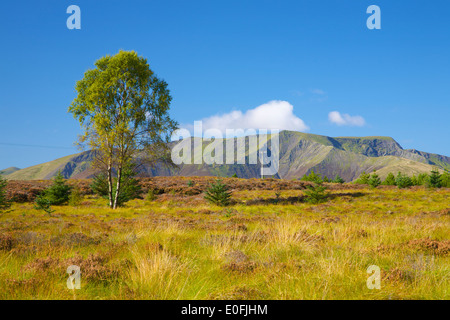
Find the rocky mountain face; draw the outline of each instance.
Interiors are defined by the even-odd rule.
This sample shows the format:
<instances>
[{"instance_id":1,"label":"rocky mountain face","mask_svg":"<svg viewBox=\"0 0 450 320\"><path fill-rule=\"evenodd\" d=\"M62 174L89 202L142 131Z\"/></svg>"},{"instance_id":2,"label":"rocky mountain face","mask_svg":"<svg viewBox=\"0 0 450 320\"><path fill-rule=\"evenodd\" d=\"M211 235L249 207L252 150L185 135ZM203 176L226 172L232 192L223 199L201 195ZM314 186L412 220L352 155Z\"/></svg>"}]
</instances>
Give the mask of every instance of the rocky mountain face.
<instances>
[{"instance_id":1,"label":"rocky mountain face","mask_svg":"<svg viewBox=\"0 0 450 320\"><path fill-rule=\"evenodd\" d=\"M399 171L411 175L429 171L435 166L441 169L450 169L450 157L413 150L405 150L393 139L389 137L332 137L289 131L281 131L279 135L279 169L274 178L295 179L309 173L313 170L330 178L340 175L345 181L351 181L355 179L364 171L369 173L375 170L383 178L390 172L395 173ZM261 164L249 164L249 158L256 153L259 154L260 150L248 148L249 142L247 137L246 144L246 164L186 164L171 169L158 163L153 167L146 165L140 167L139 172L140 176L231 176L235 174L241 178L260 178ZM65 177L74 179L89 178L95 173L91 166L95 154L92 150L80 153L35 166L19 170L12 170L5 175L7 179L16 180L50 179L60 170ZM223 140L224 157L226 157L226 140ZM202 149L206 148L210 142L203 142ZM191 138L191 145L193 145L196 138ZM171 142L170 147L174 146L177 142Z\"/></svg>"}]
</instances>

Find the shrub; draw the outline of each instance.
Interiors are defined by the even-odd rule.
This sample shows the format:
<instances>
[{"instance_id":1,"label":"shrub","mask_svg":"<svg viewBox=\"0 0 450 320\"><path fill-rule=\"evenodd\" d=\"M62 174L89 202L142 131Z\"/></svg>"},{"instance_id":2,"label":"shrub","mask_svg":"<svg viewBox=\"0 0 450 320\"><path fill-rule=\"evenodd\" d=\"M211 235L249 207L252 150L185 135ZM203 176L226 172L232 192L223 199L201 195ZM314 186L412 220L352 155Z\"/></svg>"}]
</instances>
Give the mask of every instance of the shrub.
<instances>
[{"instance_id":1,"label":"shrub","mask_svg":"<svg viewBox=\"0 0 450 320\"><path fill-rule=\"evenodd\" d=\"M363 172L355 182L357 184L367 184L365 185L369 184L370 174L366 174L364 170Z\"/></svg>"},{"instance_id":2,"label":"shrub","mask_svg":"<svg viewBox=\"0 0 450 320\"><path fill-rule=\"evenodd\" d=\"M0 176L0 211L3 210L7 209L10 207L10 203L6 197L6 191L7 181Z\"/></svg>"},{"instance_id":3,"label":"shrub","mask_svg":"<svg viewBox=\"0 0 450 320\"><path fill-rule=\"evenodd\" d=\"M155 193L154 189L150 188L148 191L146 198L146 201L153 202L157 197Z\"/></svg>"},{"instance_id":4,"label":"shrub","mask_svg":"<svg viewBox=\"0 0 450 320\"><path fill-rule=\"evenodd\" d=\"M408 188L413 185L412 184L411 178L406 175L405 175L400 172L398 172L398 174L396 178L396 184L398 188Z\"/></svg>"},{"instance_id":5,"label":"shrub","mask_svg":"<svg viewBox=\"0 0 450 320\"><path fill-rule=\"evenodd\" d=\"M411 182L413 186L418 186L419 184L418 179L413 173L413 176L411 178Z\"/></svg>"},{"instance_id":6,"label":"shrub","mask_svg":"<svg viewBox=\"0 0 450 320\"><path fill-rule=\"evenodd\" d=\"M273 201L274 204L278 204L280 202L281 198L281 193L279 192L275 192L275 199Z\"/></svg>"},{"instance_id":7,"label":"shrub","mask_svg":"<svg viewBox=\"0 0 450 320\"><path fill-rule=\"evenodd\" d=\"M447 171L445 171L441 176L441 183L442 187L450 188L450 173Z\"/></svg>"},{"instance_id":8,"label":"shrub","mask_svg":"<svg viewBox=\"0 0 450 320\"><path fill-rule=\"evenodd\" d=\"M194 185L193 181L191 180L189 180L187 184L188 187L193 187Z\"/></svg>"},{"instance_id":9,"label":"shrub","mask_svg":"<svg viewBox=\"0 0 450 320\"><path fill-rule=\"evenodd\" d=\"M374 170L374 173L371 175L369 180L368 183L371 186L369 187L375 188L381 185L381 181L379 177Z\"/></svg>"},{"instance_id":10,"label":"shrub","mask_svg":"<svg viewBox=\"0 0 450 320\"><path fill-rule=\"evenodd\" d=\"M50 205L60 205L64 204L68 202L71 189L71 186L67 185L66 181L60 171L56 175L53 180L53 184L49 188L45 189L43 193L41 194L41 198L45 198L49 201Z\"/></svg>"},{"instance_id":11,"label":"shrub","mask_svg":"<svg viewBox=\"0 0 450 320\"><path fill-rule=\"evenodd\" d=\"M422 173L417 176L417 185L425 185L427 181L428 177L428 174L424 173Z\"/></svg>"},{"instance_id":12,"label":"shrub","mask_svg":"<svg viewBox=\"0 0 450 320\"><path fill-rule=\"evenodd\" d=\"M78 187L74 187L76 188L73 188L69 196L69 200L68 201L70 206L79 206L81 202L82 198L81 193Z\"/></svg>"},{"instance_id":13,"label":"shrub","mask_svg":"<svg viewBox=\"0 0 450 320\"><path fill-rule=\"evenodd\" d=\"M337 174L334 179L335 180L332 180L333 183L337 183L341 184L345 182L341 177Z\"/></svg>"},{"instance_id":14,"label":"shrub","mask_svg":"<svg viewBox=\"0 0 450 320\"><path fill-rule=\"evenodd\" d=\"M427 181L427 186L431 188L439 188L442 186L441 181L441 175L437 169L432 169Z\"/></svg>"},{"instance_id":15,"label":"shrub","mask_svg":"<svg viewBox=\"0 0 450 320\"><path fill-rule=\"evenodd\" d=\"M317 183L319 183L323 182L322 176L320 174L316 174L313 169L308 176L306 173L300 180L303 181L309 181Z\"/></svg>"},{"instance_id":16,"label":"shrub","mask_svg":"<svg viewBox=\"0 0 450 320\"><path fill-rule=\"evenodd\" d=\"M320 182L318 183L315 183L313 186L309 185L307 186L307 190L304 191L306 203L307 202L314 204L317 204L323 202L325 202L329 194L326 191L326 187Z\"/></svg>"},{"instance_id":17,"label":"shrub","mask_svg":"<svg viewBox=\"0 0 450 320\"><path fill-rule=\"evenodd\" d=\"M238 178L237 174L235 172L232 176L232 178Z\"/></svg>"},{"instance_id":18,"label":"shrub","mask_svg":"<svg viewBox=\"0 0 450 320\"><path fill-rule=\"evenodd\" d=\"M128 201L134 199L139 198L142 191L141 187L139 184L138 180L133 177L137 174L130 168L126 167L122 173L121 182L121 191L117 200L118 206L121 206ZM93 181L90 186L91 190L96 194L105 199L109 199L108 192L108 185L107 176L102 173L94 176ZM117 182L117 178L113 178L113 198L115 195L116 188Z\"/></svg>"},{"instance_id":19,"label":"shrub","mask_svg":"<svg viewBox=\"0 0 450 320\"><path fill-rule=\"evenodd\" d=\"M50 200L43 195L38 195L35 200L35 204L34 208L38 210L42 210L51 215L52 211L53 212L55 211L51 209L51 204Z\"/></svg>"},{"instance_id":20,"label":"shrub","mask_svg":"<svg viewBox=\"0 0 450 320\"><path fill-rule=\"evenodd\" d=\"M217 179L215 183L210 184L210 185L206 191L205 194L204 198L208 201L214 204L221 206L226 206L230 204L231 194L227 185L223 184L221 179Z\"/></svg>"},{"instance_id":21,"label":"shrub","mask_svg":"<svg viewBox=\"0 0 450 320\"><path fill-rule=\"evenodd\" d=\"M387 176L383 183L383 185L392 185L392 186L396 185L396 180L394 174L390 172Z\"/></svg>"}]
</instances>

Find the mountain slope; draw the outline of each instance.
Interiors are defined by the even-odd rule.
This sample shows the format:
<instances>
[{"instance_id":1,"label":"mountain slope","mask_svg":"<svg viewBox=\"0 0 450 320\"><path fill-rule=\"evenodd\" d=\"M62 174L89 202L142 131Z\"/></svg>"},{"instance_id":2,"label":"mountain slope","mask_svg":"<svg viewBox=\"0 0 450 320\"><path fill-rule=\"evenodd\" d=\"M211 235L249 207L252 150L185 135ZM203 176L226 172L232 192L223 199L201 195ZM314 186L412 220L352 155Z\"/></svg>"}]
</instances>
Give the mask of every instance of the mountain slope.
<instances>
[{"instance_id":1,"label":"mountain slope","mask_svg":"<svg viewBox=\"0 0 450 320\"><path fill-rule=\"evenodd\" d=\"M2 170L0 170L0 175L3 175L1 176L5 177L19 170L20 170L20 168L14 167L10 167Z\"/></svg>"},{"instance_id":2,"label":"mountain slope","mask_svg":"<svg viewBox=\"0 0 450 320\"><path fill-rule=\"evenodd\" d=\"M83 178L89 176L90 165L93 159L94 152L90 151L86 151L75 155L71 155L48 162L16 171L7 176L7 179L12 180L39 180L50 179L60 171L67 178Z\"/></svg>"},{"instance_id":3,"label":"mountain slope","mask_svg":"<svg viewBox=\"0 0 450 320\"><path fill-rule=\"evenodd\" d=\"M445 156L433 154L415 150L405 150L393 139L389 137L332 137L289 131L283 131L279 133L280 151L279 171L275 178L291 179L300 177L312 170L333 179L338 173L345 181L351 181L355 179L364 171L369 173L376 170L382 179L390 172L396 173L400 171L409 175L428 172L435 166L441 169L450 169L450 158ZM245 178L260 177L260 164L249 164L248 158L260 151L256 149L248 149L248 139L246 139L246 165L240 165L236 164L230 165L183 164L175 168L167 168L158 163L154 168L147 166L141 166L140 171L141 176L230 176L235 173L240 177ZM7 175L7 179L16 180L51 179L60 169L64 177L78 179L91 177L94 173L91 167L95 152L87 151L65 157L46 163L13 172ZM191 147L199 138L191 138ZM202 149L206 147L211 142L203 142ZM174 146L177 142L171 142L170 147ZM227 140L222 140L224 147Z\"/></svg>"}]
</instances>

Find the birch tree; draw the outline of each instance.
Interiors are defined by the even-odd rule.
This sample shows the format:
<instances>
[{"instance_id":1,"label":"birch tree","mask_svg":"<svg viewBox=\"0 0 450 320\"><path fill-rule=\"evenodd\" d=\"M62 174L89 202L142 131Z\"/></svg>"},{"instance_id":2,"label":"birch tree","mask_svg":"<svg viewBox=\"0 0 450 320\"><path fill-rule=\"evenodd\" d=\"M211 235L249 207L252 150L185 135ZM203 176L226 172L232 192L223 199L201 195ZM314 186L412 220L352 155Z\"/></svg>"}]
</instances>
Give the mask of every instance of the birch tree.
<instances>
[{"instance_id":1,"label":"birch tree","mask_svg":"<svg viewBox=\"0 0 450 320\"><path fill-rule=\"evenodd\" d=\"M79 137L79 144L95 151L95 165L105 173L108 183L108 190L109 206L113 209L117 208L119 195L121 191L122 175L124 168L134 162L138 155L141 162L144 160L150 163L158 161L171 162L167 144L170 140L170 136L177 127L177 123L169 117L169 111L171 99L170 92L165 81L158 78L151 69L145 58L139 57L135 51L120 51L116 55L103 57L95 62L95 68L86 71L82 80L76 83L77 96L73 101L68 110L80 123L84 133Z\"/></svg>"}]
</instances>

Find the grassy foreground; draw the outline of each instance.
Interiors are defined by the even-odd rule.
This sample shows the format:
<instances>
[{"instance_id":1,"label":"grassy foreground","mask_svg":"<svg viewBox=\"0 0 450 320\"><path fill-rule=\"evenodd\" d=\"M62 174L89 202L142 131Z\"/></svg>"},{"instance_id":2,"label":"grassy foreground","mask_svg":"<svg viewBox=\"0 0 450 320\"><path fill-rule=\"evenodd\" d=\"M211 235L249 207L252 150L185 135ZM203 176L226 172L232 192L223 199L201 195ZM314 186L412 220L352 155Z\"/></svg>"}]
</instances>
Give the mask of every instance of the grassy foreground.
<instances>
[{"instance_id":1,"label":"grassy foreground","mask_svg":"<svg viewBox=\"0 0 450 320\"><path fill-rule=\"evenodd\" d=\"M302 190L281 190L278 203L273 190L242 190L233 192L234 205L224 208L212 206L206 203L201 195L162 194L155 201L133 200L126 207L115 210L106 209L104 200L87 195L79 207L61 206L50 216L34 209L32 203L15 203L9 212L0 214L0 299L450 299L450 189L430 190L422 188L399 190L395 188L365 189L345 185L339 190L333 190L331 199L324 204L314 205L300 201ZM81 290L69 290L66 285L68 275L66 271L71 264L81 268ZM366 282L369 276L366 271L371 264L381 268L381 289L368 289Z\"/></svg>"}]
</instances>

